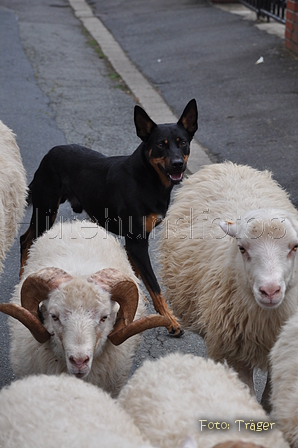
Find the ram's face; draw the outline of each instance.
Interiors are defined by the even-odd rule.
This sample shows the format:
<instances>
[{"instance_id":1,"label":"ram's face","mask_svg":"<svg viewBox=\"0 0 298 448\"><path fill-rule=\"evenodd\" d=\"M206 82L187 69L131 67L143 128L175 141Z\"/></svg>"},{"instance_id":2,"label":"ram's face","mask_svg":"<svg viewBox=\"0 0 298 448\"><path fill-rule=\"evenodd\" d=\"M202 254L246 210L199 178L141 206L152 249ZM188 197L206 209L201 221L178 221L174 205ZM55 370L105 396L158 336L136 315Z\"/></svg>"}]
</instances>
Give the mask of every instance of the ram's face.
<instances>
[{"instance_id":1,"label":"ram's face","mask_svg":"<svg viewBox=\"0 0 298 448\"><path fill-rule=\"evenodd\" d=\"M251 286L256 302L264 309L275 309L279 307L283 301L288 287L291 281L298 243L297 235L290 237L289 233L291 228L287 228L288 235L279 240L275 240L268 235L261 237L258 242L246 239L238 241L238 246L245 268L248 280Z\"/></svg>"},{"instance_id":2,"label":"ram's face","mask_svg":"<svg viewBox=\"0 0 298 448\"><path fill-rule=\"evenodd\" d=\"M297 232L298 224L296 219L287 219L285 212L277 211L256 210L244 216L243 220L237 224L233 224L227 227L227 233L237 239L238 252L237 263L240 263L240 258L242 258L243 268L243 272L246 276L246 280L254 295L256 301L261 308L269 310L278 308L283 301L287 290L291 285L291 282L295 268L295 261L298 244L298 236Z\"/></svg>"},{"instance_id":3,"label":"ram's face","mask_svg":"<svg viewBox=\"0 0 298 448\"><path fill-rule=\"evenodd\" d=\"M86 378L91 369L93 359L100 354L107 340L108 334L112 331L116 317L117 305L110 300L110 294L91 283L86 282L81 279L75 279L61 286L55 291L50 294L49 299L43 302L42 311L44 318L44 324L47 329L53 336L51 340L52 347L57 356L65 358L66 363L69 374L74 375L79 378Z\"/></svg>"}]
</instances>

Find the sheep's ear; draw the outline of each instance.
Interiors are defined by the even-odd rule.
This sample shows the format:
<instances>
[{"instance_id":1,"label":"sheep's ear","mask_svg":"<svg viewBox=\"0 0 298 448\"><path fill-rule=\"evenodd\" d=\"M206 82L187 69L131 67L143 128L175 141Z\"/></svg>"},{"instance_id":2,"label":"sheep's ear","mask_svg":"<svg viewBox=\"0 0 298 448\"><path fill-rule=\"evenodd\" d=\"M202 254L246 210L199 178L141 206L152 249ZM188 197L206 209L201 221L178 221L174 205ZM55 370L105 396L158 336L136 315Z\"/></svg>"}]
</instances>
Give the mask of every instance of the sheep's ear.
<instances>
[{"instance_id":1,"label":"sheep's ear","mask_svg":"<svg viewBox=\"0 0 298 448\"><path fill-rule=\"evenodd\" d=\"M220 221L219 225L226 235L228 235L232 237L236 237L237 227L236 223L232 221L228 220L224 220L226 221Z\"/></svg>"},{"instance_id":2,"label":"sheep's ear","mask_svg":"<svg viewBox=\"0 0 298 448\"><path fill-rule=\"evenodd\" d=\"M298 221L297 216L292 215L288 215L286 219L288 219L294 228L298 235Z\"/></svg>"}]
</instances>

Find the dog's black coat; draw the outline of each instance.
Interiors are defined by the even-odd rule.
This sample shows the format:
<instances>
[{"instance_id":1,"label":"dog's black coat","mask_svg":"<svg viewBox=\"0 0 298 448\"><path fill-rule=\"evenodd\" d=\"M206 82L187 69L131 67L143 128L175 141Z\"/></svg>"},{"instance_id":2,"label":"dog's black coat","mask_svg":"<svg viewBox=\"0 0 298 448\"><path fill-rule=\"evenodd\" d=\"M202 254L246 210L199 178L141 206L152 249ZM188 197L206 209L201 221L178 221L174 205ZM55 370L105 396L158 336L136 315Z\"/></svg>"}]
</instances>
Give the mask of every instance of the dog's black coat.
<instances>
[{"instance_id":1,"label":"dog's black coat","mask_svg":"<svg viewBox=\"0 0 298 448\"><path fill-rule=\"evenodd\" d=\"M141 276L152 298L156 310L162 314L170 314L172 324L169 330L175 333L179 332L179 324L167 308L152 268L148 253L148 238L152 228L164 218L169 205L170 195L173 185L181 181L190 151L190 143L197 128L197 108L195 100L190 100L177 123L157 125L152 121L143 109L138 106L135 107L135 122L137 134L142 140L140 146L129 156L107 157L95 151L79 145L56 146L49 151L42 160L29 187L29 200L33 206L33 212L29 228L25 234L21 236L21 264L25 263L28 250L34 239L39 236L54 223L59 205L68 199L75 212L79 213L84 210L92 220L115 234L124 236L128 255L132 263Z\"/></svg>"}]
</instances>

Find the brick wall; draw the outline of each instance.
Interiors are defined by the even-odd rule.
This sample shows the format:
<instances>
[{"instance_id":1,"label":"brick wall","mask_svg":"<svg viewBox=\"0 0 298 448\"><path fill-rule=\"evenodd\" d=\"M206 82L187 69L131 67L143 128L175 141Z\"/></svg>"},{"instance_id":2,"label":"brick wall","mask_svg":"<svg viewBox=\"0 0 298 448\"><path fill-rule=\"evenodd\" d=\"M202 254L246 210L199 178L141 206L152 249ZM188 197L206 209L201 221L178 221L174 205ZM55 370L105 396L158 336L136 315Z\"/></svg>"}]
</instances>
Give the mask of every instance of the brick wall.
<instances>
[{"instance_id":1,"label":"brick wall","mask_svg":"<svg viewBox=\"0 0 298 448\"><path fill-rule=\"evenodd\" d=\"M285 39L285 43L286 47L298 55L298 0L287 0L286 19Z\"/></svg>"}]
</instances>

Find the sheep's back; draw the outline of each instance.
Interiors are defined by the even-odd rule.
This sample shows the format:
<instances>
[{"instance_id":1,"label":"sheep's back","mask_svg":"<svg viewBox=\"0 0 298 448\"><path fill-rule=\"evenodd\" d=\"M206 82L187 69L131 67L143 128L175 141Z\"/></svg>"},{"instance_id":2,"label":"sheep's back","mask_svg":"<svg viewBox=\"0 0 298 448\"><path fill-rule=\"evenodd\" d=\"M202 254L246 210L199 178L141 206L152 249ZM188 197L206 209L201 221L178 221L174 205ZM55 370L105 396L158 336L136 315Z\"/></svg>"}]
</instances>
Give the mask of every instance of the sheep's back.
<instances>
[{"instance_id":1,"label":"sheep's back","mask_svg":"<svg viewBox=\"0 0 298 448\"><path fill-rule=\"evenodd\" d=\"M195 440L197 448L209 448L228 440L239 440L254 442L266 447L284 448L288 447L279 431L256 432L243 430L239 433L239 425L234 421L242 419L248 422L269 421L269 418L245 385L238 378L236 372L226 366L201 357L173 353L157 360L146 360L143 364L131 377L120 393L118 400L123 407L133 418L136 425L152 444L164 448L174 448L179 447L187 436L191 436ZM205 420L201 423L206 425L210 422L226 422L221 427L227 429L209 430L201 426L200 420Z\"/></svg>"},{"instance_id":2,"label":"sheep's back","mask_svg":"<svg viewBox=\"0 0 298 448\"><path fill-rule=\"evenodd\" d=\"M124 249L121 245L121 241L108 232L103 228L96 225L88 220L73 220L75 221L56 222L54 226L35 241L30 250L30 255L24 270L23 278L43 268L54 266L64 270L74 276L88 276L102 269L112 267L131 277L138 282L131 267Z\"/></svg>"},{"instance_id":3,"label":"sheep's back","mask_svg":"<svg viewBox=\"0 0 298 448\"><path fill-rule=\"evenodd\" d=\"M0 393L0 446L8 448L19 446L27 448L41 445L47 448L67 446L77 447L103 447L108 448L129 447L150 448L144 441L143 437L129 415L104 391L75 378L64 375L58 376L52 376L38 375L14 382L8 387L2 389Z\"/></svg>"},{"instance_id":4,"label":"sheep's back","mask_svg":"<svg viewBox=\"0 0 298 448\"><path fill-rule=\"evenodd\" d=\"M262 208L269 208L282 209L291 213L296 212L290 200L287 192L272 178L272 174L268 170L260 171L248 166L234 164L230 162L215 164L206 166L196 173L190 176L183 181L182 187L178 189L174 197L174 204L170 208L168 214L179 217L192 206L196 212L203 211L209 208L212 215L218 217L218 213L224 214L228 212L238 214L244 211Z\"/></svg>"}]
</instances>

